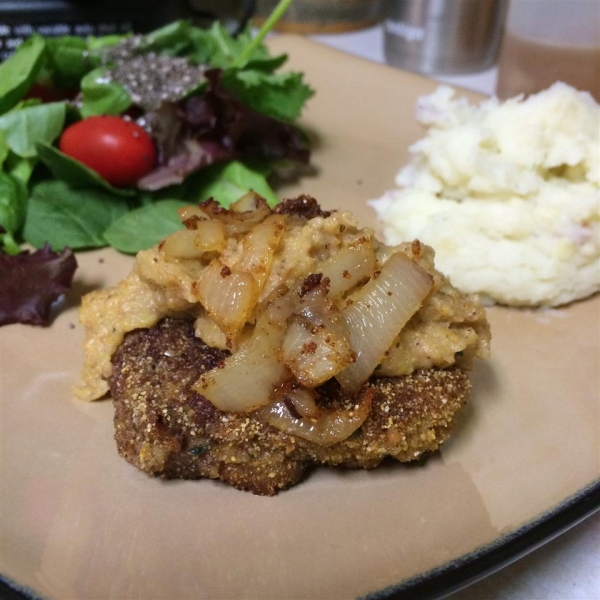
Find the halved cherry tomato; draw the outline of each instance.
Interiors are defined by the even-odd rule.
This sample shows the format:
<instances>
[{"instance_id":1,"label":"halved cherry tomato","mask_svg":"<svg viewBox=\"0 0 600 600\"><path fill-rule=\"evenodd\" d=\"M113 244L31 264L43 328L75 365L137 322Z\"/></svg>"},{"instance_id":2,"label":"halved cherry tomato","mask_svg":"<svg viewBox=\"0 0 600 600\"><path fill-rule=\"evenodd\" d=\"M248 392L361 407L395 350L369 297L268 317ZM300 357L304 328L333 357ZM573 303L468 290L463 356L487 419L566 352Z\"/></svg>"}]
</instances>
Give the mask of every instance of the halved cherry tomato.
<instances>
[{"instance_id":1,"label":"halved cherry tomato","mask_svg":"<svg viewBox=\"0 0 600 600\"><path fill-rule=\"evenodd\" d=\"M93 116L78 122L68 127L60 137L59 148L63 153L91 168L113 185L119 187L134 185L140 178L152 170L156 161L156 152L152 139L143 128L136 124L116 116Z\"/></svg>"}]
</instances>

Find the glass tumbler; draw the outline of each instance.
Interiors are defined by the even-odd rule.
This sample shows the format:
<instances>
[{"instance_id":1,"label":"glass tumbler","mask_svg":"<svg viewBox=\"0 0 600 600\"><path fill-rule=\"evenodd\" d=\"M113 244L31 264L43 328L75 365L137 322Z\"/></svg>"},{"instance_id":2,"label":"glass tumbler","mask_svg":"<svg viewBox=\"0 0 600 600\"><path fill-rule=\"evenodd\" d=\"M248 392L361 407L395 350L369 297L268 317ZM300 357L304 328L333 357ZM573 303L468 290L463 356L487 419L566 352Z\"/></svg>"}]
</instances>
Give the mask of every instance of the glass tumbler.
<instances>
[{"instance_id":1,"label":"glass tumbler","mask_svg":"<svg viewBox=\"0 0 600 600\"><path fill-rule=\"evenodd\" d=\"M507 98L521 93L530 94L544 89L557 81L563 81L581 90L588 91L600 102L600 0L512 0L504 38L500 53L497 93L500 98Z\"/></svg>"}]
</instances>

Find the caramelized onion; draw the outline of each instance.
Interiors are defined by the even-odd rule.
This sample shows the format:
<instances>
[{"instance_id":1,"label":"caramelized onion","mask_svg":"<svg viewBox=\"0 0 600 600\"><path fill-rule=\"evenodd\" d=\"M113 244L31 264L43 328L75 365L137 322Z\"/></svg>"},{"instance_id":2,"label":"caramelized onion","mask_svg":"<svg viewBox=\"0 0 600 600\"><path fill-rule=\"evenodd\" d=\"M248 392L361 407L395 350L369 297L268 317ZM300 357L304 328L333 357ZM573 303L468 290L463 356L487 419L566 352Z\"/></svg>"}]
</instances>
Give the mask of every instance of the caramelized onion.
<instances>
[{"instance_id":1,"label":"caramelized onion","mask_svg":"<svg viewBox=\"0 0 600 600\"><path fill-rule=\"evenodd\" d=\"M297 436L321 446L328 446L345 440L361 426L368 416L375 391L371 388L367 388L357 402L356 406L352 409L334 410L319 409L319 415L315 418L294 416L288 407L285 397L276 400L262 410L262 416L270 425L288 434Z\"/></svg>"},{"instance_id":2,"label":"caramelized onion","mask_svg":"<svg viewBox=\"0 0 600 600\"><path fill-rule=\"evenodd\" d=\"M196 295L209 317L213 319L224 333L231 337L237 335L251 317L258 298L259 292L255 279L250 273L245 273L228 267L218 259L214 259L203 272L195 288Z\"/></svg>"},{"instance_id":3,"label":"caramelized onion","mask_svg":"<svg viewBox=\"0 0 600 600\"><path fill-rule=\"evenodd\" d=\"M314 388L334 376L355 360L355 355L350 346L344 321L338 308L327 298L329 281L322 279L317 285L304 294L299 303L294 316L289 322L282 348L282 360L290 369L298 381L306 387ZM315 276L312 275L305 279L305 283Z\"/></svg>"},{"instance_id":4,"label":"caramelized onion","mask_svg":"<svg viewBox=\"0 0 600 600\"><path fill-rule=\"evenodd\" d=\"M232 342L220 328L213 319L204 314L196 318L194 322L194 328L195 336L203 341L207 345L214 348L233 351Z\"/></svg>"},{"instance_id":5,"label":"caramelized onion","mask_svg":"<svg viewBox=\"0 0 600 600\"><path fill-rule=\"evenodd\" d=\"M187 221L192 220L196 222L209 219L209 215L198 206L192 205L188 205L178 209L178 214L183 224Z\"/></svg>"},{"instance_id":6,"label":"caramelized onion","mask_svg":"<svg viewBox=\"0 0 600 600\"><path fill-rule=\"evenodd\" d=\"M317 418L320 414L320 410L316 403L316 393L314 390L297 386L288 386L290 387L289 391L285 394L285 398L291 402L295 410L301 417L307 418Z\"/></svg>"},{"instance_id":7,"label":"caramelized onion","mask_svg":"<svg viewBox=\"0 0 600 600\"><path fill-rule=\"evenodd\" d=\"M220 410L227 412L248 412L268 402L275 387L283 382L289 375L288 369L276 359L280 336L277 332L257 328L252 337L246 344L242 344L236 353L225 359L223 366L212 370L203 375L194 386L194 390L205 397Z\"/></svg>"},{"instance_id":8,"label":"caramelized onion","mask_svg":"<svg viewBox=\"0 0 600 600\"><path fill-rule=\"evenodd\" d=\"M176 259L199 258L206 252L225 252L220 258L205 257L203 261L188 261L184 264L202 263L200 274L190 273L190 294L204 309L196 312L196 333L213 346L234 351L220 367L204 374L193 388L224 412L247 412L271 403L270 418L282 420L304 437L318 439L323 443L334 443L357 428L366 417L362 411L326 411L316 406L311 390L333 377L337 377L346 396L354 396L369 377L405 324L418 309L432 287L432 277L404 253L393 254L378 273L376 250L370 233L347 232L329 244L327 235L321 234L320 251L307 257L306 268L314 268L319 256L328 257L316 265L317 271L287 277L285 287L269 280L273 265L290 215L272 214L264 199L251 192L226 210L213 200L181 210L187 228L169 236L161 246L163 255ZM289 416L273 396L281 385L293 380L285 406L293 409ZM301 262L304 245L293 246ZM225 240L231 237L236 241L231 247ZM338 307L342 302L347 306L342 312ZM263 288L268 279L271 283L268 290Z\"/></svg>"},{"instance_id":9,"label":"caramelized onion","mask_svg":"<svg viewBox=\"0 0 600 600\"><path fill-rule=\"evenodd\" d=\"M179 230L167 236L160 246L160 251L166 258L181 259L192 259L199 258L206 252L221 252L225 244L225 234L223 225L219 222L214 220L201 220L196 222L194 229L185 229Z\"/></svg>"},{"instance_id":10,"label":"caramelized onion","mask_svg":"<svg viewBox=\"0 0 600 600\"><path fill-rule=\"evenodd\" d=\"M355 393L374 371L395 338L410 318L419 308L433 285L433 278L415 262L402 253L396 253L389 258L378 275L374 275L371 279L353 298L353 302L342 312L348 331L350 344L357 354L356 361L336 376L344 391L348 393Z\"/></svg>"},{"instance_id":11,"label":"caramelized onion","mask_svg":"<svg viewBox=\"0 0 600 600\"><path fill-rule=\"evenodd\" d=\"M268 403L275 388L291 377L289 370L277 359L285 330L284 325L292 310L289 294L276 300L262 313L257 322L251 338L240 346L238 350L226 359L222 365L202 375L192 388L208 399L215 407L226 412L247 412Z\"/></svg>"},{"instance_id":12,"label":"caramelized onion","mask_svg":"<svg viewBox=\"0 0 600 600\"><path fill-rule=\"evenodd\" d=\"M279 244L284 228L284 223L285 217L282 215L273 215L268 217L262 222L255 226L250 232L246 234L242 241L242 255L236 266L239 270L252 273L261 290L270 272L274 254Z\"/></svg>"},{"instance_id":13,"label":"caramelized onion","mask_svg":"<svg viewBox=\"0 0 600 600\"><path fill-rule=\"evenodd\" d=\"M313 325L301 317L296 316L289 323L282 345L282 360L291 370L298 382L307 387L315 388L334 376L351 363L354 358L354 354L347 339L327 330L323 325Z\"/></svg>"},{"instance_id":14,"label":"caramelized onion","mask_svg":"<svg viewBox=\"0 0 600 600\"><path fill-rule=\"evenodd\" d=\"M376 268L376 256L371 244L371 240L366 239L363 243L358 243L351 246L341 248L319 266L318 270L330 280L329 291L330 297L335 299L343 296L343 294L351 290L364 280L370 278Z\"/></svg>"},{"instance_id":15,"label":"caramelized onion","mask_svg":"<svg viewBox=\"0 0 600 600\"><path fill-rule=\"evenodd\" d=\"M262 197L253 191L249 191L230 206L230 210L237 213L249 212L265 206L266 202Z\"/></svg>"},{"instance_id":16,"label":"caramelized onion","mask_svg":"<svg viewBox=\"0 0 600 600\"><path fill-rule=\"evenodd\" d=\"M329 296L330 282L323 278L319 285L303 295L299 305L299 314L310 323L315 326L323 327L337 336L341 338L347 338L348 334L344 320L337 306L330 300Z\"/></svg>"},{"instance_id":17,"label":"caramelized onion","mask_svg":"<svg viewBox=\"0 0 600 600\"><path fill-rule=\"evenodd\" d=\"M229 210L225 209L212 199L199 205L200 209L207 213L213 219L219 220L224 225L227 236L236 236L248 232L255 226L260 223L271 214L271 212L265 200L254 195L251 199L253 208L249 210L240 210L251 204L246 204L245 196L239 200L240 204L239 207L236 202Z\"/></svg>"}]
</instances>

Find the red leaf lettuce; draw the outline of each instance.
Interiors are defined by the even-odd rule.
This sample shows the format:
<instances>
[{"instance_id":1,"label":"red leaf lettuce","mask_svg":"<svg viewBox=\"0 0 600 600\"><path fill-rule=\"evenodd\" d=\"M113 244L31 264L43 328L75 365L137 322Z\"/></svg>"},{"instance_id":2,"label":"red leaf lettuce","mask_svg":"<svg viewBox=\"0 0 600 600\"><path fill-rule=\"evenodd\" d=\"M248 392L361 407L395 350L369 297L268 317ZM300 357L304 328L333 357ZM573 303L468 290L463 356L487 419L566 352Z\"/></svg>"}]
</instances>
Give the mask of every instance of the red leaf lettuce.
<instances>
[{"instance_id":1,"label":"red leaf lettuce","mask_svg":"<svg viewBox=\"0 0 600 600\"><path fill-rule=\"evenodd\" d=\"M43 248L32 253L25 251L13 256L0 252L0 326L15 323L28 323L38 325L48 324L52 303L69 289L77 266L76 258L70 249L66 249L61 252L54 252L47 243Z\"/></svg>"},{"instance_id":2,"label":"red leaf lettuce","mask_svg":"<svg viewBox=\"0 0 600 600\"><path fill-rule=\"evenodd\" d=\"M297 127L280 121L251 109L223 88L221 84L222 72L219 68L204 72L209 85L204 93L192 96L179 102L163 103L159 109L145 116L158 149L158 167L138 182L138 187L150 191L183 182L188 175L200 168L219 162L232 159L252 158L273 161L284 159L300 163L307 163L309 159L309 146L307 136Z\"/></svg>"}]
</instances>

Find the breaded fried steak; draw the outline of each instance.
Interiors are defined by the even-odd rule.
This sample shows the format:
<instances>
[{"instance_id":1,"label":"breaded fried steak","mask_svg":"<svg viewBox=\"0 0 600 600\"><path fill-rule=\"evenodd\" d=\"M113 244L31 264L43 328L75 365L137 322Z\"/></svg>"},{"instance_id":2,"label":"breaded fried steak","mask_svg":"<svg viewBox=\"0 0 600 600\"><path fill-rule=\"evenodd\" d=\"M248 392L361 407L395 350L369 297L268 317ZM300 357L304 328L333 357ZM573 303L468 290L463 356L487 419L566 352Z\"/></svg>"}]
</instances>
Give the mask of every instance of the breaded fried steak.
<instances>
[{"instance_id":1,"label":"breaded fried steak","mask_svg":"<svg viewBox=\"0 0 600 600\"><path fill-rule=\"evenodd\" d=\"M475 357L487 357L490 335L485 313L477 298L460 293L433 266L433 250L415 241L392 247L379 243L370 229L360 229L349 212L323 212L313 198L303 196L270 209L262 198L250 193L226 210L213 200L179 210L185 228L170 235L157 246L138 254L132 273L116 287L90 293L83 300L80 317L86 328L85 362L79 396L92 401L110 390L115 404L116 441L120 455L148 474L171 478L214 478L257 494L270 495L297 482L311 465L375 468L387 455L405 462L437 449L451 431L457 411L466 403L470 389L466 372Z\"/></svg>"},{"instance_id":2,"label":"breaded fried steak","mask_svg":"<svg viewBox=\"0 0 600 600\"><path fill-rule=\"evenodd\" d=\"M470 387L466 372L460 368L420 370L402 378L374 377L368 382L373 395L369 413L361 427L343 441L325 446L286 433L268 424L259 409L248 413L236 414L222 412L191 388L199 375L217 366L228 353L210 348L194 336L193 324L190 320L166 319L154 327L129 333L113 357L113 373L110 379L110 389L115 405L115 436L119 453L130 463L149 474L169 478L206 478L219 479L237 488L263 495L271 495L296 483L311 466L322 465L374 468L388 455L402 461L415 460L424 453L434 451L449 436L456 414L467 401ZM331 382L319 388L319 405L330 410L333 404L343 408L353 401L343 397L339 385Z\"/></svg>"}]
</instances>

